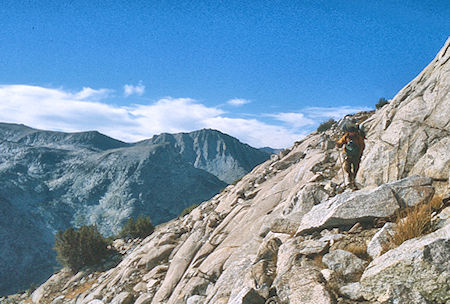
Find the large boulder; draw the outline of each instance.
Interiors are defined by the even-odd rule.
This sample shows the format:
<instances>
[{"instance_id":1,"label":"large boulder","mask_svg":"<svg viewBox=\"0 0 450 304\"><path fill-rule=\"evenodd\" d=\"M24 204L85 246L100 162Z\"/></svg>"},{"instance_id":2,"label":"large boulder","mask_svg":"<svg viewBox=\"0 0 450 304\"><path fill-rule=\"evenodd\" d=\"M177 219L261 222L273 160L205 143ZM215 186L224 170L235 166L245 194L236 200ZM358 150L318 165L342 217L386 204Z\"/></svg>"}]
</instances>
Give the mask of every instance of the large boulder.
<instances>
[{"instance_id":1,"label":"large boulder","mask_svg":"<svg viewBox=\"0 0 450 304\"><path fill-rule=\"evenodd\" d=\"M370 301L385 301L400 298L409 299L414 303L422 303L417 301L413 302L410 295L414 294L414 298L419 299L424 298L430 303L448 303L450 300L449 285L450 279L450 225L446 226L425 236L409 240L405 242L397 248L391 250L372 261L364 272L361 278L361 284L364 298Z\"/></svg>"},{"instance_id":2,"label":"large boulder","mask_svg":"<svg viewBox=\"0 0 450 304\"><path fill-rule=\"evenodd\" d=\"M330 269L336 272L341 274L345 280L354 280L358 278L362 274L364 270L367 265L367 262L359 258L352 253L347 251L338 249L327 254L323 256L322 262Z\"/></svg>"},{"instance_id":3,"label":"large boulder","mask_svg":"<svg viewBox=\"0 0 450 304\"><path fill-rule=\"evenodd\" d=\"M388 184L384 184L374 189L343 193L315 206L307 213L303 216L299 227L297 231L297 235L314 230L335 227L352 225L358 222L362 222L371 220L375 218L381 218L393 215L398 209L407 205L411 206L429 201L433 195L434 191L431 185L431 179L414 176Z\"/></svg>"}]
</instances>

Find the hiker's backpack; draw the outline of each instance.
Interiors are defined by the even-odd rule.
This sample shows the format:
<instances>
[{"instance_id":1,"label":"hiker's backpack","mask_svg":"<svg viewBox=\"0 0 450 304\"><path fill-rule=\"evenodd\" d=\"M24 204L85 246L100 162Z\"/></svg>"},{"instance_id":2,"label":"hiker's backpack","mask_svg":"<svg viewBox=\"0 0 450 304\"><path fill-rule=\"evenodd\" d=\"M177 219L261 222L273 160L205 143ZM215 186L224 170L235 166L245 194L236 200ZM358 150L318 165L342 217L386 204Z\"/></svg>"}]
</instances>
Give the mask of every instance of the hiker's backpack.
<instances>
[{"instance_id":1,"label":"hiker's backpack","mask_svg":"<svg viewBox=\"0 0 450 304\"><path fill-rule=\"evenodd\" d=\"M358 128L355 119L349 117L345 117L339 122L339 126L342 130L344 132L350 132L350 131Z\"/></svg>"},{"instance_id":2,"label":"hiker's backpack","mask_svg":"<svg viewBox=\"0 0 450 304\"><path fill-rule=\"evenodd\" d=\"M352 139L350 139L350 141L344 145L344 149L346 154L349 158L355 158L359 157L360 153L360 149Z\"/></svg>"}]
</instances>

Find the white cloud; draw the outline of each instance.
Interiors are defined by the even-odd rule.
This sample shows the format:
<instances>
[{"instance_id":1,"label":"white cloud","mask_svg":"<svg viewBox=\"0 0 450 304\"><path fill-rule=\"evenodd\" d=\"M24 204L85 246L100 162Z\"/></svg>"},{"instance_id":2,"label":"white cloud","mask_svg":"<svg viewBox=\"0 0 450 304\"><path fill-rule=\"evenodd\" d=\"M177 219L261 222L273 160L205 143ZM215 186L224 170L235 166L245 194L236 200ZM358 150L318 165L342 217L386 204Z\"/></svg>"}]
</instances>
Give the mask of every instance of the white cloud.
<instances>
[{"instance_id":1,"label":"white cloud","mask_svg":"<svg viewBox=\"0 0 450 304\"><path fill-rule=\"evenodd\" d=\"M249 103L252 101L248 100L239 98L235 98L235 99L228 100L227 103L228 104L234 106L241 106Z\"/></svg>"},{"instance_id":2,"label":"white cloud","mask_svg":"<svg viewBox=\"0 0 450 304\"><path fill-rule=\"evenodd\" d=\"M75 93L64 90L24 85L2 85L0 89L0 122L22 123L29 126L41 129L71 132L79 131L96 130L114 138L129 142L142 140L163 132L187 132L205 128L211 128L219 130L255 147L269 146L275 148L281 148L290 146L318 126L324 119L332 117L337 119L353 111L365 110L365 108L336 107L332 108L307 108L297 112L253 115L252 118L236 118L230 117L241 113L228 113L218 107L207 106L189 98L164 98L150 104L137 104L129 106L117 106L108 104L102 101L112 90L87 88Z\"/></svg>"},{"instance_id":3,"label":"white cloud","mask_svg":"<svg viewBox=\"0 0 450 304\"><path fill-rule=\"evenodd\" d=\"M270 114L268 116L275 118L277 120L281 121L290 125L295 128L299 128L307 126L314 125L315 121L305 116L305 114L297 112L292 112L288 113L284 113Z\"/></svg>"},{"instance_id":4,"label":"white cloud","mask_svg":"<svg viewBox=\"0 0 450 304\"><path fill-rule=\"evenodd\" d=\"M98 130L110 135L115 135L111 130L126 128L135 124L128 112L125 108L111 106L94 99L88 100L80 100L81 98L86 99L89 97L85 89L77 93L66 92L61 89L51 89L34 86L18 85L10 85L6 86L0 86L0 121L19 123L23 123L32 127L43 129L66 131Z\"/></svg>"},{"instance_id":5,"label":"white cloud","mask_svg":"<svg viewBox=\"0 0 450 304\"><path fill-rule=\"evenodd\" d=\"M145 86L141 83L143 82L139 82L139 84L135 86L133 85L128 84L124 85L124 96L127 97L134 94L141 96L143 95L145 91Z\"/></svg>"}]
</instances>

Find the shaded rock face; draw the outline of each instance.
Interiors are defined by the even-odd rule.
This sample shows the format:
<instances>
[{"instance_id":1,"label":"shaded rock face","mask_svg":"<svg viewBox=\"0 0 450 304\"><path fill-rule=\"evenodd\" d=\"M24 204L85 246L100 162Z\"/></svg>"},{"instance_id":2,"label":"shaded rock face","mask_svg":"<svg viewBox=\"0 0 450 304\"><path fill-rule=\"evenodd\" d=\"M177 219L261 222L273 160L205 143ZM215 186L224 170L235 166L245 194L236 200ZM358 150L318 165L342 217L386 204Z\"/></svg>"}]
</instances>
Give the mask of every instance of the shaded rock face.
<instances>
[{"instance_id":1,"label":"shaded rock face","mask_svg":"<svg viewBox=\"0 0 450 304\"><path fill-rule=\"evenodd\" d=\"M259 161L264 161L269 155L242 143L231 137L214 130L203 130L187 134L163 135L141 143L131 144L118 141L96 132L66 133L36 130L22 125L0 124L0 177L2 181L0 187L1 213L5 220L0 222L2 228L0 270L0 294L12 292L18 288L28 288L31 283L41 281L50 275L56 263L53 248L53 236L56 231L67 227L96 224L103 235L110 235L119 231L122 224L128 217L143 214L150 216L154 224L165 222L179 215L184 208L208 199L225 187L226 183L222 181L240 177ZM21 269L15 278L10 278L8 274L12 266ZM166 137L177 138L175 142L163 139Z\"/></svg>"},{"instance_id":2,"label":"shaded rock face","mask_svg":"<svg viewBox=\"0 0 450 304\"><path fill-rule=\"evenodd\" d=\"M363 184L380 184L417 174L428 176L442 183L436 190L441 193L449 193L450 155L447 150L450 145L450 121L448 113L450 106L450 43L449 39L436 57L420 74L394 97L391 102L364 123L364 127L367 134L366 148L358 175Z\"/></svg>"},{"instance_id":3,"label":"shaded rock face","mask_svg":"<svg viewBox=\"0 0 450 304\"><path fill-rule=\"evenodd\" d=\"M345 188L339 165L339 154L334 144L339 135L337 125L323 133L314 132L288 149L255 168L237 183L228 187L208 201L204 202L189 214L158 226L153 234L124 251L123 259L116 267L104 272L90 272L72 280L56 276L54 281L37 290L34 295L55 294L42 299L51 303L58 295L61 303L83 304L95 300L107 303L127 293L140 303L165 304L197 303L208 304L251 303L351 303L356 300L365 303L449 303L448 286L450 270L448 266L449 221L447 209L436 211L436 225L432 225L433 232L407 241L398 247L381 254L382 225L398 210L421 203L427 204L435 191L440 194L445 183L427 173L414 175L412 170L394 177L387 163L377 161L392 154L388 149L368 145L366 170L356 180L362 189L355 191ZM386 114L384 110L376 112L370 121L378 121ZM411 148L409 152L418 160L425 154ZM415 112L415 104L408 102L404 111ZM447 82L449 74L441 73L440 82ZM446 70L450 61L435 63ZM376 134L369 132L368 141L375 142ZM378 155L373 161L372 168L367 167L372 155ZM386 180L375 179L381 173L386 172ZM370 179L368 169L374 171L374 184ZM450 118L450 107L441 110ZM405 142L406 132L397 134ZM448 148L438 151L448 156ZM374 259L370 261L368 244ZM397 101L398 107L402 107L402 101ZM369 117L366 112L359 117ZM426 72L427 77L436 77ZM82 282L91 282L86 287Z\"/></svg>"}]
</instances>

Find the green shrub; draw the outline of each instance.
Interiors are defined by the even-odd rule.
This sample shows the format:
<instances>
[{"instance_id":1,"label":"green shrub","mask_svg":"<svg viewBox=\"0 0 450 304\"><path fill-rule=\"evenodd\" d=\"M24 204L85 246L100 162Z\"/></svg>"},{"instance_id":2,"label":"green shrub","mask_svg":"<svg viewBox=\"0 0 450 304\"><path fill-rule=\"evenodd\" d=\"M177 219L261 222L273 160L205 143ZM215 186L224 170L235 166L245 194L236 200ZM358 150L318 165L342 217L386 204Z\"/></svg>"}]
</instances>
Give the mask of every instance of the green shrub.
<instances>
[{"instance_id":1,"label":"green shrub","mask_svg":"<svg viewBox=\"0 0 450 304\"><path fill-rule=\"evenodd\" d=\"M93 226L82 226L78 231L71 227L64 231L59 230L55 237L55 249L57 253L57 259L62 265L68 267L75 272L79 271L83 266L91 266L99 263L108 254L107 243L106 239L98 232L97 228L94 224Z\"/></svg>"},{"instance_id":2,"label":"green shrub","mask_svg":"<svg viewBox=\"0 0 450 304\"><path fill-rule=\"evenodd\" d=\"M381 97L376 105L375 104L376 109L380 109L384 106L389 103L383 96L382 99Z\"/></svg>"},{"instance_id":3,"label":"green shrub","mask_svg":"<svg viewBox=\"0 0 450 304\"><path fill-rule=\"evenodd\" d=\"M317 129L318 132L323 132L329 129L335 124L336 124L336 121L333 119L329 119L328 121L324 122L321 123Z\"/></svg>"},{"instance_id":4,"label":"green shrub","mask_svg":"<svg viewBox=\"0 0 450 304\"><path fill-rule=\"evenodd\" d=\"M144 238L148 236L153 233L154 227L151 222L149 216L139 216L136 220L131 217L125 224L120 231L119 236L123 238Z\"/></svg>"},{"instance_id":5,"label":"green shrub","mask_svg":"<svg viewBox=\"0 0 450 304\"><path fill-rule=\"evenodd\" d=\"M188 214L197 207L200 205L198 204L194 204L186 208L181 212L180 217L183 217Z\"/></svg>"}]
</instances>

